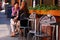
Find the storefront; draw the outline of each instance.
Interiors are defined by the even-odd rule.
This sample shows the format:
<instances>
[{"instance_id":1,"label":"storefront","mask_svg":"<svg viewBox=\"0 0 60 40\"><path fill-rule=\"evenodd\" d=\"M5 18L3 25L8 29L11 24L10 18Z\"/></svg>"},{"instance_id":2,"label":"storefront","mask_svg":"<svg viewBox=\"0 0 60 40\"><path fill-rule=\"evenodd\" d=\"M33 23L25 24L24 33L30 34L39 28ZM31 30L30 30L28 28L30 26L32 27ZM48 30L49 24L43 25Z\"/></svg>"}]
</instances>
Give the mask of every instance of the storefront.
<instances>
[{"instance_id":1,"label":"storefront","mask_svg":"<svg viewBox=\"0 0 60 40\"><path fill-rule=\"evenodd\" d=\"M5 0L5 2L7 2L11 3L12 6L15 2L19 2L20 5L22 1L26 1L28 5L29 6L33 6L33 2L35 1L36 6L38 4L42 5L40 4L51 5L56 5L60 6L60 0L49 0L51 1L47 0L37 0L39 1L35 0Z\"/></svg>"}]
</instances>

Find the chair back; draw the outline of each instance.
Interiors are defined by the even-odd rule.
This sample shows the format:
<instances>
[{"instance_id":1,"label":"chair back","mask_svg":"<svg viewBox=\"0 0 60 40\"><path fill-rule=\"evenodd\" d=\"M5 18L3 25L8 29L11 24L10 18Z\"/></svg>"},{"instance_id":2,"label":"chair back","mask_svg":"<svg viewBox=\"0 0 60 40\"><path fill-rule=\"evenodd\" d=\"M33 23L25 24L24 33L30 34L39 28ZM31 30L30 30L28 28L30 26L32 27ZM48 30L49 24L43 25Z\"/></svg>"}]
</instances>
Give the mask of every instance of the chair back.
<instances>
[{"instance_id":1,"label":"chair back","mask_svg":"<svg viewBox=\"0 0 60 40\"><path fill-rule=\"evenodd\" d=\"M32 30L35 30L35 25L36 13L31 13L29 17L29 22Z\"/></svg>"},{"instance_id":2,"label":"chair back","mask_svg":"<svg viewBox=\"0 0 60 40\"><path fill-rule=\"evenodd\" d=\"M40 28L39 26L40 30L40 34L45 33L49 35L51 35L52 27L54 30L55 26L56 25L49 25L52 23L56 23L56 18L54 16L47 14L49 15L44 15L40 18L39 22Z\"/></svg>"},{"instance_id":3,"label":"chair back","mask_svg":"<svg viewBox=\"0 0 60 40\"><path fill-rule=\"evenodd\" d=\"M29 17L31 19L37 18L36 17L36 13L31 13Z\"/></svg>"}]
</instances>

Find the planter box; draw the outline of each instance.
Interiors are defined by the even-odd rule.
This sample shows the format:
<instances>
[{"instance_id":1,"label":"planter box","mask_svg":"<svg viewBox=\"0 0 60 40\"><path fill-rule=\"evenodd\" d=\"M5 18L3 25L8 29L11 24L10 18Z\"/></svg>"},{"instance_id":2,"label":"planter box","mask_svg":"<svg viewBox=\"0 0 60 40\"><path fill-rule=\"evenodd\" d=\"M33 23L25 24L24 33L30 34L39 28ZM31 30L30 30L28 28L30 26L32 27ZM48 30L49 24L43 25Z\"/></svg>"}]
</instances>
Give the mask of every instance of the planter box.
<instances>
[{"instance_id":1,"label":"planter box","mask_svg":"<svg viewBox=\"0 0 60 40\"><path fill-rule=\"evenodd\" d=\"M56 21L59 22L60 22L60 10L29 10L29 14L30 13L36 12L36 14L43 15L50 14L56 17ZM59 27L58 31L59 29L59 35L58 33L59 37L59 40L60 40L60 25ZM51 31L50 29L52 28L49 28L48 32L49 30L48 34L50 35ZM45 37L43 40L47 40ZM38 20L36 21L38 22ZM36 24L38 25L38 23ZM38 26L36 27L38 28ZM43 29L44 29L44 28L43 27ZM45 33L45 30L44 31Z\"/></svg>"},{"instance_id":2,"label":"planter box","mask_svg":"<svg viewBox=\"0 0 60 40\"><path fill-rule=\"evenodd\" d=\"M29 14L30 13L36 12L36 14L43 14L41 15L50 14L56 16L60 16L60 10L29 10Z\"/></svg>"}]
</instances>

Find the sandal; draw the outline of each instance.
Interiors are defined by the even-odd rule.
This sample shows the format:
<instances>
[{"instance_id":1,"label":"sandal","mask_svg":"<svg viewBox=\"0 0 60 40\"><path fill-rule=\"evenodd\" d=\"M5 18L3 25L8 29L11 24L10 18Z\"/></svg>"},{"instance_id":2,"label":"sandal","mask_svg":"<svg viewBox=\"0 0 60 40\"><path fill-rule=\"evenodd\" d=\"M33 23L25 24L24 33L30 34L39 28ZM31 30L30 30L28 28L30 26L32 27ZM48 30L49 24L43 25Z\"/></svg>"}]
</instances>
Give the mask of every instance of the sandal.
<instances>
[{"instance_id":1,"label":"sandal","mask_svg":"<svg viewBox=\"0 0 60 40\"><path fill-rule=\"evenodd\" d=\"M15 33L13 31L11 34L11 37L15 37Z\"/></svg>"}]
</instances>

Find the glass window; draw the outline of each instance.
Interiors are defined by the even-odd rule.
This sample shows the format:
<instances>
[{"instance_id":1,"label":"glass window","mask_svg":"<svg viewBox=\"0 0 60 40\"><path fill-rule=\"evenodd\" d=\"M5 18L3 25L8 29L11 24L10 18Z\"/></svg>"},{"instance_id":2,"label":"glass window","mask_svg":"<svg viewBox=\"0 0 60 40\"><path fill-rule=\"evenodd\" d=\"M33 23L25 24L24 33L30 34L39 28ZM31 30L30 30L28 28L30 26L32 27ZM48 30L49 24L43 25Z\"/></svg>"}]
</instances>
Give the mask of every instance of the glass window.
<instances>
[{"instance_id":1,"label":"glass window","mask_svg":"<svg viewBox=\"0 0 60 40\"><path fill-rule=\"evenodd\" d=\"M40 0L35 0L35 6L36 5L40 4ZM32 6L34 1L34 0L32 0Z\"/></svg>"},{"instance_id":2,"label":"glass window","mask_svg":"<svg viewBox=\"0 0 60 40\"><path fill-rule=\"evenodd\" d=\"M60 6L60 0L58 0L58 6Z\"/></svg>"},{"instance_id":3,"label":"glass window","mask_svg":"<svg viewBox=\"0 0 60 40\"><path fill-rule=\"evenodd\" d=\"M40 0L34 0L36 1L36 5L40 4Z\"/></svg>"}]
</instances>

